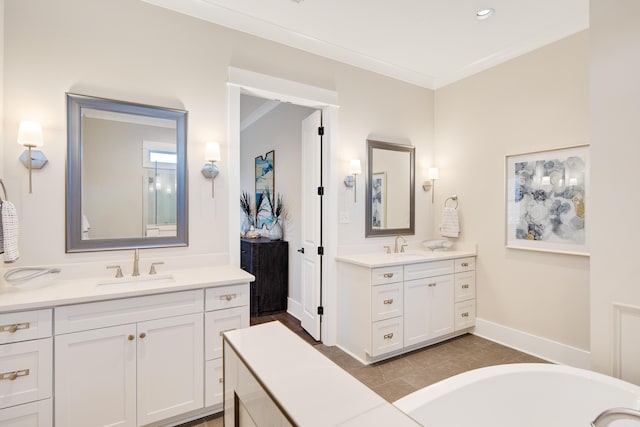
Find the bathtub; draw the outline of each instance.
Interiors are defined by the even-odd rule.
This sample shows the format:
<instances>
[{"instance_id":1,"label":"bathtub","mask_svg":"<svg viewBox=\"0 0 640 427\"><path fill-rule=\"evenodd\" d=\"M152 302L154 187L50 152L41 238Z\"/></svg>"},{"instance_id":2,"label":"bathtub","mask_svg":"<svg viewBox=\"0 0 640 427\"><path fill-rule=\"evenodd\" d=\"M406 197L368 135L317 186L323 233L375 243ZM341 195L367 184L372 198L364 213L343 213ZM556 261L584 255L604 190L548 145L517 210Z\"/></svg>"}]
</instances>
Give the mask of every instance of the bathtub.
<instances>
[{"instance_id":1,"label":"bathtub","mask_svg":"<svg viewBox=\"0 0 640 427\"><path fill-rule=\"evenodd\" d=\"M589 427L591 422L604 410L614 407L640 408L640 387L605 375L586 370L559 365L529 363L500 365L469 371L444 380L410 394L396 401L394 405L426 427ZM640 421L616 420L611 427L640 427Z\"/></svg>"}]
</instances>

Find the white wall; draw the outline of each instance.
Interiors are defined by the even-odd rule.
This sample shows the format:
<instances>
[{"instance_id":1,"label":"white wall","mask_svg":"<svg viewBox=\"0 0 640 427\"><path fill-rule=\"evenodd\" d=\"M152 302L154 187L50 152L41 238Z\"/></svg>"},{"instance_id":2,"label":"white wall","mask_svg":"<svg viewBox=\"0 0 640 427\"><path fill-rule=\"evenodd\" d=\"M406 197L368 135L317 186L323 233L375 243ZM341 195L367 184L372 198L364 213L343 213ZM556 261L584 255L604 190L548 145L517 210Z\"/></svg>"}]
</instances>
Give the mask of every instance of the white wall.
<instances>
[{"instance_id":1,"label":"white wall","mask_svg":"<svg viewBox=\"0 0 640 427\"><path fill-rule=\"evenodd\" d=\"M353 204L353 193L341 183L352 157L366 158L366 138L415 144L419 161L431 164L433 139L433 92L408 84L137 1L127 0L55 0L24 0L5 3L4 121L4 143L5 167L4 178L19 212L22 230L20 244L22 265L65 263L90 260L99 262L131 256L121 251L78 254L64 254L64 218L66 135L64 93L71 92L188 110L189 226L189 248L143 250L142 257L154 255L157 259L169 256L211 255L212 262L225 262L228 257L228 203L238 204L239 194L229 194L225 170L227 123L227 75L229 65L334 91L339 95L339 134L333 150L340 179L327 183L327 191L339 191L339 209L350 213L350 225L340 225L338 246L370 246L380 252L387 239L364 239L364 185L358 185L358 204ZM34 173L34 193L27 196L25 168L16 160L21 151L15 142L19 120L29 117L42 121L45 142L44 151L50 162L45 168ZM219 165L222 172L217 178L215 200L210 197L210 182L200 175L207 140L220 140L223 160ZM430 205L426 196L417 202L419 240L431 231ZM327 221L337 221L338 212Z\"/></svg>"},{"instance_id":2,"label":"white wall","mask_svg":"<svg viewBox=\"0 0 640 427\"><path fill-rule=\"evenodd\" d=\"M623 321L620 329L627 354L623 359L621 376L640 384L640 286L637 279L638 252L637 243L640 239L638 223L640 204L640 194L637 190L637 173L640 154L640 23L640 3L635 0L616 0L604 2L591 1L590 100L590 113L592 153L592 192L598 203L592 204L590 212L597 227L592 227L591 300L591 352L592 368L610 374L615 372L616 364L614 338L617 329L613 319L613 303L629 305L628 323Z\"/></svg>"},{"instance_id":3,"label":"white wall","mask_svg":"<svg viewBox=\"0 0 640 427\"><path fill-rule=\"evenodd\" d=\"M289 244L289 298L301 304L300 276L301 272L301 255L296 250L302 247L301 238L301 214L302 210L301 201L301 162L301 122L312 113L314 109L288 104L281 104L241 133L241 189L252 195L252 200L255 205L255 169L254 165L255 157L260 155L264 156L268 151L275 150L274 169L274 182L275 192L282 195L288 214L288 218L284 225L284 238Z\"/></svg>"},{"instance_id":4,"label":"white wall","mask_svg":"<svg viewBox=\"0 0 640 427\"><path fill-rule=\"evenodd\" d=\"M441 178L436 182L437 227L445 198L453 194L458 194L462 229L460 241L477 242L477 316L483 320L587 351L589 347L589 257L505 249L505 231L504 172L506 155L588 143L588 32L582 32L476 75L437 90L435 95L436 153Z\"/></svg>"}]
</instances>

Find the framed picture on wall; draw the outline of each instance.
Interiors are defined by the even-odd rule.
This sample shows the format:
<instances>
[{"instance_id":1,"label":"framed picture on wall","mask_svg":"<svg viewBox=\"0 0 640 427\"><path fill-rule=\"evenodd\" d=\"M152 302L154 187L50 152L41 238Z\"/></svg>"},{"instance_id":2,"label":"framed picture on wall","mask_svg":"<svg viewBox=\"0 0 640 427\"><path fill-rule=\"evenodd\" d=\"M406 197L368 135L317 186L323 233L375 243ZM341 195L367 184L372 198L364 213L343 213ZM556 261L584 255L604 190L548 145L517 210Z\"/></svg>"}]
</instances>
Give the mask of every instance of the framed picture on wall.
<instances>
[{"instance_id":1,"label":"framed picture on wall","mask_svg":"<svg viewBox=\"0 0 640 427\"><path fill-rule=\"evenodd\" d=\"M263 157L262 155L255 158L255 199L257 203L261 195L268 189L273 198L275 194L275 182L274 178L275 170L275 152L274 150L267 152ZM257 212L257 222L256 227L261 228L263 224L269 225L271 218L266 212Z\"/></svg>"},{"instance_id":2,"label":"framed picture on wall","mask_svg":"<svg viewBox=\"0 0 640 427\"><path fill-rule=\"evenodd\" d=\"M375 173L372 173L371 185L372 193L372 201L371 199L372 207L371 211L372 229L382 229L386 228L387 206L387 196L386 192L387 186L387 177L386 172L379 172Z\"/></svg>"},{"instance_id":3,"label":"framed picture on wall","mask_svg":"<svg viewBox=\"0 0 640 427\"><path fill-rule=\"evenodd\" d=\"M571 147L506 156L506 248L554 252L588 256L588 221L587 208L590 195L589 190L589 145Z\"/></svg>"}]
</instances>

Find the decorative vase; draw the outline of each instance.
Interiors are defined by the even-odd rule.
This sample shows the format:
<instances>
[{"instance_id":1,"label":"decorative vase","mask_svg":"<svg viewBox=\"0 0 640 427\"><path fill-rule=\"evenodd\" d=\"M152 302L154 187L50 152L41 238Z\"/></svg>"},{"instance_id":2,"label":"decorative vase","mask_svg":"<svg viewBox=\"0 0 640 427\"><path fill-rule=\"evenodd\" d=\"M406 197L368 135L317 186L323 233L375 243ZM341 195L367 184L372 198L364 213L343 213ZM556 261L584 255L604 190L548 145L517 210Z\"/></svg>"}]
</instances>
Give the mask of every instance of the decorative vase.
<instances>
[{"instance_id":1,"label":"decorative vase","mask_svg":"<svg viewBox=\"0 0 640 427\"><path fill-rule=\"evenodd\" d=\"M241 225L241 233L244 235L251 230L252 226L253 226L251 218L247 216L245 216L244 220Z\"/></svg>"},{"instance_id":2,"label":"decorative vase","mask_svg":"<svg viewBox=\"0 0 640 427\"><path fill-rule=\"evenodd\" d=\"M280 224L279 219L276 219L269 230L269 232L268 236L270 240L281 240L283 237L283 230L281 225Z\"/></svg>"}]
</instances>

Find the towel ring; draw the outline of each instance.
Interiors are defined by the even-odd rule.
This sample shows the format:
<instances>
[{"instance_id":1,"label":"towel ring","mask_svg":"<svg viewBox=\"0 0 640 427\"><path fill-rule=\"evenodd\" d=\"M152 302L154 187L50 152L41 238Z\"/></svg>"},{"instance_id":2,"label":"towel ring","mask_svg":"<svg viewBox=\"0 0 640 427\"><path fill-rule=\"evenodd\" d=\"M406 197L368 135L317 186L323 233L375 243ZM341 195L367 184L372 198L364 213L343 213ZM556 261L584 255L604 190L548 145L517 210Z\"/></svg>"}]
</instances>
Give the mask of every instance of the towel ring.
<instances>
[{"instance_id":1,"label":"towel ring","mask_svg":"<svg viewBox=\"0 0 640 427\"><path fill-rule=\"evenodd\" d=\"M0 185L2 189L4 195L4 199L1 200L5 201L8 200L7 192L3 181L4 180L0 179Z\"/></svg>"},{"instance_id":2,"label":"towel ring","mask_svg":"<svg viewBox=\"0 0 640 427\"><path fill-rule=\"evenodd\" d=\"M455 202L455 206L452 207L455 209L457 209L458 205L458 198L457 194L446 199L444 205L446 207L448 207L447 204L448 201L450 200Z\"/></svg>"}]
</instances>

